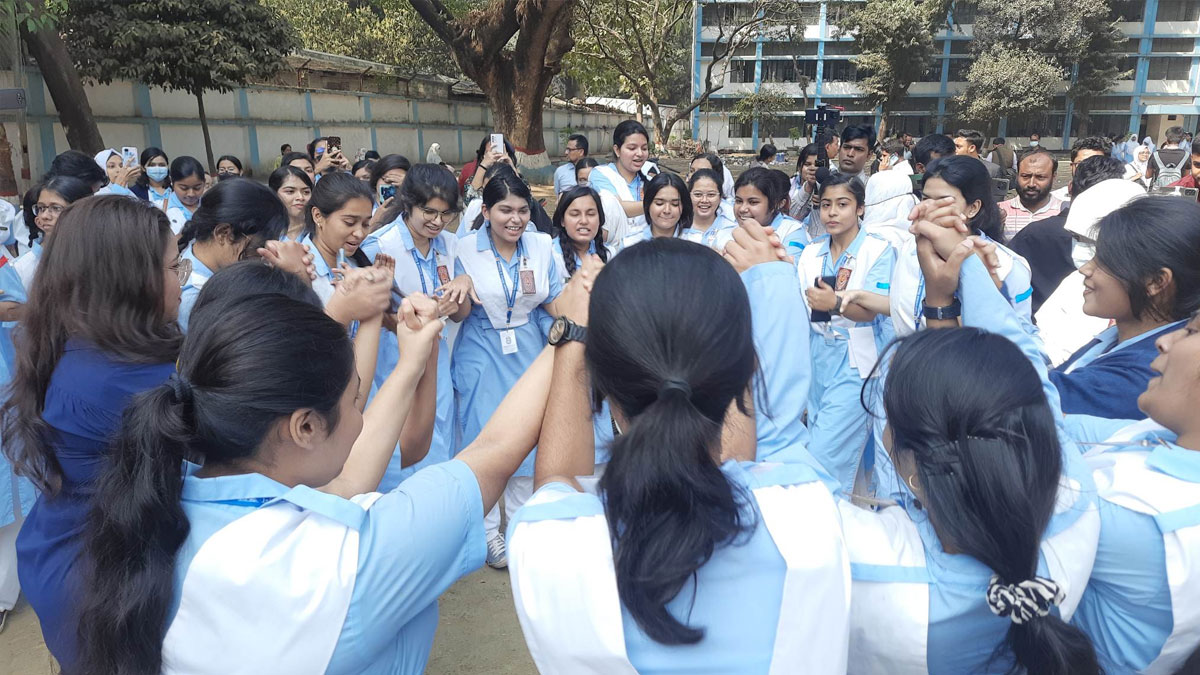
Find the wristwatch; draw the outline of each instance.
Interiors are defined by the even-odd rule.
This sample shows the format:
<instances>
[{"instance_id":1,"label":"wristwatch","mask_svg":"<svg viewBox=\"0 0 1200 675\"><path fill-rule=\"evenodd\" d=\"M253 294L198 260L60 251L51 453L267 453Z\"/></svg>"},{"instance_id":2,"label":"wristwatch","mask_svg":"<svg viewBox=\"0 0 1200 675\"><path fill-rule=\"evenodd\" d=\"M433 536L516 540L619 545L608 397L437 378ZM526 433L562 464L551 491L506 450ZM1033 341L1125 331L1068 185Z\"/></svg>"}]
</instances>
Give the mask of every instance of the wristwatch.
<instances>
[{"instance_id":1,"label":"wristwatch","mask_svg":"<svg viewBox=\"0 0 1200 675\"><path fill-rule=\"evenodd\" d=\"M948 306L936 307L931 307L924 304L922 313L924 317L929 320L950 320L959 318L961 315L961 301L956 297L953 302Z\"/></svg>"},{"instance_id":2,"label":"wristwatch","mask_svg":"<svg viewBox=\"0 0 1200 675\"><path fill-rule=\"evenodd\" d=\"M548 339L548 343L553 346L558 346L565 343L575 341L582 343L586 343L587 328L577 324L563 315L555 319L549 331Z\"/></svg>"},{"instance_id":3,"label":"wristwatch","mask_svg":"<svg viewBox=\"0 0 1200 675\"><path fill-rule=\"evenodd\" d=\"M830 314L837 316L841 315L843 307L843 300L842 296L835 296L836 298L835 306L830 310Z\"/></svg>"}]
</instances>

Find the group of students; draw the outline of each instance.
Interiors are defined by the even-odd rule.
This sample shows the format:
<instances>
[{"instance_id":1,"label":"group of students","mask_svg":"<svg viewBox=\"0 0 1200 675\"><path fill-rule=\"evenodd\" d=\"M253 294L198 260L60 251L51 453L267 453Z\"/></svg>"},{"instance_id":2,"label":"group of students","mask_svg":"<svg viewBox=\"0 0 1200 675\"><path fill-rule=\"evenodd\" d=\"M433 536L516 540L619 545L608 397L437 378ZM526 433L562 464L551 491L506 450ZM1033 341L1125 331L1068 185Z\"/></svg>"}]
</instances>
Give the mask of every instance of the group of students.
<instances>
[{"instance_id":1,"label":"group of students","mask_svg":"<svg viewBox=\"0 0 1200 675\"><path fill-rule=\"evenodd\" d=\"M1114 324L1053 370L1029 306L1030 268L1006 243L987 168L929 136L911 150L918 180L891 170L862 176L874 131L845 129L825 174L810 172L803 152L797 180L769 167L752 167L732 181L717 154L697 154L686 178L650 163L647 130L631 120L615 128L611 159L561 194L545 233L510 153L484 142L464 184L442 165L384 155L363 176L341 166L316 174L284 161L265 185L240 177L210 187L179 232L155 200L88 192L56 203L54 166L35 199L38 252L29 269L0 259L4 364L10 384L0 416L4 453L40 494L24 521L0 530L50 649L66 672L423 672L433 640L440 593L484 563L509 569L517 615L540 672L655 673L1189 672L1200 644L1200 427L1193 412L1200 401L1200 205L1169 196L1114 200L1105 182L1075 193L1072 231L1083 284L1077 311ZM797 186L812 211L793 219ZM464 213L464 189L478 200L477 215Z\"/></svg>"}]
</instances>

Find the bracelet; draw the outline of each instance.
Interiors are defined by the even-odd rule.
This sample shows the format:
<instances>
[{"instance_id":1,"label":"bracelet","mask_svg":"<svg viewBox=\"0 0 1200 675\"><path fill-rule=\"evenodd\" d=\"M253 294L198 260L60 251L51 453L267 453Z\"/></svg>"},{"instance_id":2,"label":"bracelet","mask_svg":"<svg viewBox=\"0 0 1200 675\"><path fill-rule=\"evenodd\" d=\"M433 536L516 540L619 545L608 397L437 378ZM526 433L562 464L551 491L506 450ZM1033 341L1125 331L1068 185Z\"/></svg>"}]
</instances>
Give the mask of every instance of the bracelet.
<instances>
[{"instance_id":1,"label":"bracelet","mask_svg":"<svg viewBox=\"0 0 1200 675\"><path fill-rule=\"evenodd\" d=\"M843 300L842 296L836 296L835 294L836 300L834 308L830 310L830 314L835 315L841 315L843 306Z\"/></svg>"}]
</instances>

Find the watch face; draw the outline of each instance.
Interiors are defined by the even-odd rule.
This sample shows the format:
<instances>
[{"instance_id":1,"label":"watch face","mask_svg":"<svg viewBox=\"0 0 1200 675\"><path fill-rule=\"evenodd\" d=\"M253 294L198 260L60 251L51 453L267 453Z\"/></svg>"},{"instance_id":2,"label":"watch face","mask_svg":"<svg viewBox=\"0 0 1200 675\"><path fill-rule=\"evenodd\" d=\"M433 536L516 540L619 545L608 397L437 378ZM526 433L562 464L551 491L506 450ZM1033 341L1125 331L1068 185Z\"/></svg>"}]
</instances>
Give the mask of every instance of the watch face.
<instances>
[{"instance_id":1,"label":"watch face","mask_svg":"<svg viewBox=\"0 0 1200 675\"><path fill-rule=\"evenodd\" d=\"M554 321L549 332L548 340L551 345L559 343L563 336L566 326L565 320L560 317Z\"/></svg>"}]
</instances>

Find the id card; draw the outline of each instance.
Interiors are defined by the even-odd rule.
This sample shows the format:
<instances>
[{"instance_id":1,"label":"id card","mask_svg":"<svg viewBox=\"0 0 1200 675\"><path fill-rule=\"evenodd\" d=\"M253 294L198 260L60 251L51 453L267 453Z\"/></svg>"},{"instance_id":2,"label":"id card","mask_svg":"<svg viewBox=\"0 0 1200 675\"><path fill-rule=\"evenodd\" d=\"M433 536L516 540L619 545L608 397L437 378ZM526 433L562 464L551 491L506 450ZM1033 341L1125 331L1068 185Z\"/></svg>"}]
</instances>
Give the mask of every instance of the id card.
<instances>
[{"instance_id":1,"label":"id card","mask_svg":"<svg viewBox=\"0 0 1200 675\"><path fill-rule=\"evenodd\" d=\"M838 270L836 277L835 291L843 291L847 288L852 272L851 268L843 267Z\"/></svg>"},{"instance_id":2,"label":"id card","mask_svg":"<svg viewBox=\"0 0 1200 675\"><path fill-rule=\"evenodd\" d=\"M535 279L533 271L524 269L520 271L519 276L522 295L534 295L536 292Z\"/></svg>"},{"instance_id":3,"label":"id card","mask_svg":"<svg viewBox=\"0 0 1200 675\"><path fill-rule=\"evenodd\" d=\"M502 353L506 355L514 354L518 351L517 338L516 340L515 330L511 329L499 330L500 341Z\"/></svg>"},{"instance_id":4,"label":"id card","mask_svg":"<svg viewBox=\"0 0 1200 675\"><path fill-rule=\"evenodd\" d=\"M437 275L439 280L439 284L443 286L450 282L450 276L446 265L437 265Z\"/></svg>"}]
</instances>

